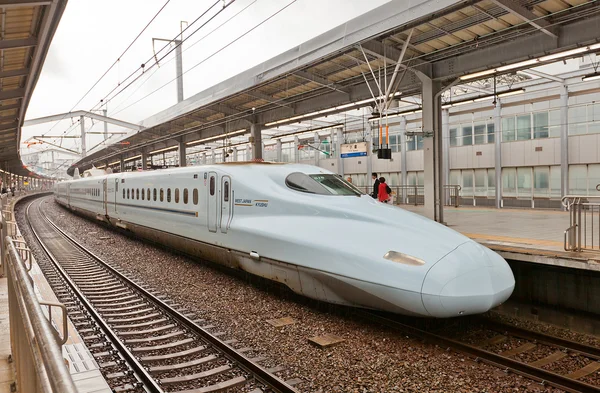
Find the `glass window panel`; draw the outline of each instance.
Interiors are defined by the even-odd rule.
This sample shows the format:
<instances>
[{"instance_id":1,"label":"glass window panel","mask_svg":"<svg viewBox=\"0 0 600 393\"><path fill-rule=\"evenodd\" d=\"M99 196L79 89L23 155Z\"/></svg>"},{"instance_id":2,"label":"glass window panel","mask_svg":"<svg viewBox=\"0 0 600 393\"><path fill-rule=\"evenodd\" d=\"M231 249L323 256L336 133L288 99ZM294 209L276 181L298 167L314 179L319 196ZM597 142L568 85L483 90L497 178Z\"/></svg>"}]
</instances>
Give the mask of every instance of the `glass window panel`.
<instances>
[{"instance_id":1,"label":"glass window panel","mask_svg":"<svg viewBox=\"0 0 600 393\"><path fill-rule=\"evenodd\" d=\"M487 172L488 197L495 197L495 188L496 190L495 183L495 169L488 169Z\"/></svg>"},{"instance_id":2,"label":"glass window panel","mask_svg":"<svg viewBox=\"0 0 600 393\"><path fill-rule=\"evenodd\" d=\"M157 199L157 190L155 187L153 190L153 201L156 201Z\"/></svg>"},{"instance_id":3,"label":"glass window panel","mask_svg":"<svg viewBox=\"0 0 600 393\"><path fill-rule=\"evenodd\" d=\"M477 169L474 171L475 185L475 196L487 196L486 177L486 172L488 172L484 169Z\"/></svg>"},{"instance_id":4,"label":"glass window panel","mask_svg":"<svg viewBox=\"0 0 600 393\"><path fill-rule=\"evenodd\" d=\"M502 140L503 142L514 141L515 139L515 120L513 116L505 118L502 118Z\"/></svg>"},{"instance_id":5,"label":"glass window panel","mask_svg":"<svg viewBox=\"0 0 600 393\"><path fill-rule=\"evenodd\" d=\"M463 170L462 173L462 186L461 195L464 196L473 196L473 171L471 170Z\"/></svg>"},{"instance_id":6,"label":"glass window panel","mask_svg":"<svg viewBox=\"0 0 600 393\"><path fill-rule=\"evenodd\" d=\"M209 184L209 188L210 194L211 196L215 195L215 176L211 176L210 179Z\"/></svg>"},{"instance_id":7,"label":"glass window panel","mask_svg":"<svg viewBox=\"0 0 600 393\"><path fill-rule=\"evenodd\" d=\"M414 136L407 136L406 139L407 147L407 151L411 151L415 150L416 142L416 137Z\"/></svg>"},{"instance_id":8,"label":"glass window panel","mask_svg":"<svg viewBox=\"0 0 600 393\"><path fill-rule=\"evenodd\" d=\"M175 203L179 203L180 197L180 192L179 188L176 188L175 191Z\"/></svg>"},{"instance_id":9,"label":"glass window panel","mask_svg":"<svg viewBox=\"0 0 600 393\"><path fill-rule=\"evenodd\" d=\"M551 166L550 169L550 187L551 197L561 198L561 166Z\"/></svg>"},{"instance_id":10,"label":"glass window panel","mask_svg":"<svg viewBox=\"0 0 600 393\"><path fill-rule=\"evenodd\" d=\"M504 168L502 171L502 188L503 186L502 192L503 196L510 197L516 197L516 168Z\"/></svg>"},{"instance_id":11,"label":"glass window panel","mask_svg":"<svg viewBox=\"0 0 600 393\"><path fill-rule=\"evenodd\" d=\"M170 204L171 200L171 190L169 187L167 190L167 202L169 202Z\"/></svg>"},{"instance_id":12,"label":"glass window panel","mask_svg":"<svg viewBox=\"0 0 600 393\"><path fill-rule=\"evenodd\" d=\"M417 136L416 137L416 150L423 150L424 145L423 136L419 135Z\"/></svg>"},{"instance_id":13,"label":"glass window panel","mask_svg":"<svg viewBox=\"0 0 600 393\"><path fill-rule=\"evenodd\" d=\"M163 202L164 200L164 189L161 188L160 191L160 202Z\"/></svg>"},{"instance_id":14,"label":"glass window panel","mask_svg":"<svg viewBox=\"0 0 600 393\"><path fill-rule=\"evenodd\" d=\"M141 195L141 199L144 200L145 200L145 189L142 189Z\"/></svg>"},{"instance_id":15,"label":"glass window panel","mask_svg":"<svg viewBox=\"0 0 600 393\"><path fill-rule=\"evenodd\" d=\"M472 145L473 143L472 135L473 133L473 127L470 125L466 126L462 126L462 145L465 146Z\"/></svg>"},{"instance_id":16,"label":"glass window panel","mask_svg":"<svg viewBox=\"0 0 600 393\"><path fill-rule=\"evenodd\" d=\"M416 172L408 172L407 175L407 185L412 186L417 185L417 179Z\"/></svg>"},{"instance_id":17,"label":"glass window panel","mask_svg":"<svg viewBox=\"0 0 600 393\"><path fill-rule=\"evenodd\" d=\"M187 188L186 187L183 191L183 202L184 204L188 204L189 194L189 193Z\"/></svg>"},{"instance_id":18,"label":"glass window panel","mask_svg":"<svg viewBox=\"0 0 600 393\"><path fill-rule=\"evenodd\" d=\"M533 114L534 128L534 139L544 138L548 138L549 134L549 130L548 127L549 123L548 112L542 112Z\"/></svg>"},{"instance_id":19,"label":"glass window panel","mask_svg":"<svg viewBox=\"0 0 600 393\"><path fill-rule=\"evenodd\" d=\"M531 118L530 114L526 114L528 115L523 115L517 116L517 140L527 140L531 139Z\"/></svg>"},{"instance_id":20,"label":"glass window panel","mask_svg":"<svg viewBox=\"0 0 600 393\"><path fill-rule=\"evenodd\" d=\"M600 185L600 164L590 164L588 167L588 179L589 191L588 195L600 195L600 192L596 190L596 186Z\"/></svg>"},{"instance_id":21,"label":"glass window panel","mask_svg":"<svg viewBox=\"0 0 600 393\"><path fill-rule=\"evenodd\" d=\"M391 173L390 176L389 184L392 185L396 186L400 185L399 177L399 173L395 172L396 173Z\"/></svg>"},{"instance_id":22,"label":"glass window panel","mask_svg":"<svg viewBox=\"0 0 600 393\"><path fill-rule=\"evenodd\" d=\"M532 193L532 176L530 167L522 167L517 169L517 193L519 198L530 198Z\"/></svg>"},{"instance_id":23,"label":"glass window panel","mask_svg":"<svg viewBox=\"0 0 600 393\"><path fill-rule=\"evenodd\" d=\"M475 137L474 138L474 142L476 145L481 144L485 144L486 142L486 124L475 124L474 129L474 133Z\"/></svg>"},{"instance_id":24,"label":"glass window panel","mask_svg":"<svg viewBox=\"0 0 600 393\"><path fill-rule=\"evenodd\" d=\"M569 135L576 135L585 134L587 131L587 123L586 125L587 118L587 114L586 116L587 109L585 105L582 106L570 107L568 111L568 115Z\"/></svg>"},{"instance_id":25,"label":"glass window panel","mask_svg":"<svg viewBox=\"0 0 600 393\"><path fill-rule=\"evenodd\" d=\"M417 173L417 185L423 186L424 184L424 172L422 171L418 172Z\"/></svg>"},{"instance_id":26,"label":"glass window panel","mask_svg":"<svg viewBox=\"0 0 600 393\"><path fill-rule=\"evenodd\" d=\"M569 193L579 195L587 195L587 169L586 165L569 165Z\"/></svg>"},{"instance_id":27,"label":"glass window panel","mask_svg":"<svg viewBox=\"0 0 600 393\"><path fill-rule=\"evenodd\" d=\"M494 143L495 141L495 127L494 123L488 123L487 126L487 131L488 135L487 139L487 143Z\"/></svg>"},{"instance_id":28,"label":"glass window panel","mask_svg":"<svg viewBox=\"0 0 600 393\"><path fill-rule=\"evenodd\" d=\"M199 197L198 189L193 189L193 203L194 205L198 205L198 195Z\"/></svg>"},{"instance_id":29,"label":"glass window panel","mask_svg":"<svg viewBox=\"0 0 600 393\"><path fill-rule=\"evenodd\" d=\"M450 146L458 146L457 129L458 128L450 128L449 132L450 142Z\"/></svg>"},{"instance_id":30,"label":"glass window panel","mask_svg":"<svg viewBox=\"0 0 600 393\"><path fill-rule=\"evenodd\" d=\"M597 122L592 122L588 123L588 127L587 131L589 134L596 133L600 133L600 121L595 121Z\"/></svg>"},{"instance_id":31,"label":"glass window panel","mask_svg":"<svg viewBox=\"0 0 600 393\"><path fill-rule=\"evenodd\" d=\"M461 171L459 170L451 170L449 176L449 185L460 185L461 183Z\"/></svg>"},{"instance_id":32,"label":"glass window panel","mask_svg":"<svg viewBox=\"0 0 600 393\"><path fill-rule=\"evenodd\" d=\"M149 187L147 190L146 196L147 194L147 200L150 200L151 198L151 192Z\"/></svg>"},{"instance_id":33,"label":"glass window panel","mask_svg":"<svg viewBox=\"0 0 600 393\"><path fill-rule=\"evenodd\" d=\"M534 167L534 197L550 197L550 167Z\"/></svg>"}]
</instances>

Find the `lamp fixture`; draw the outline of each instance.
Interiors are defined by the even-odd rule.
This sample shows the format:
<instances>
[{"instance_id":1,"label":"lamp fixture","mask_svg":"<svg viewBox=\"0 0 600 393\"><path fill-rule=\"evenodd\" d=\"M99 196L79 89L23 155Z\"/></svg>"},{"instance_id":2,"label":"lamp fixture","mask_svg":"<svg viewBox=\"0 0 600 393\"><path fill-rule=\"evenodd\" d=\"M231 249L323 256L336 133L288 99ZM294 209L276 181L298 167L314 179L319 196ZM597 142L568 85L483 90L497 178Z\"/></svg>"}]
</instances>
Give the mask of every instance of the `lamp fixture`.
<instances>
[{"instance_id":1,"label":"lamp fixture","mask_svg":"<svg viewBox=\"0 0 600 393\"><path fill-rule=\"evenodd\" d=\"M582 76L582 81L591 81L600 79L600 72L595 72L595 73L587 75L583 77Z\"/></svg>"},{"instance_id":2,"label":"lamp fixture","mask_svg":"<svg viewBox=\"0 0 600 393\"><path fill-rule=\"evenodd\" d=\"M187 142L186 141L186 145L190 146L198 144L204 142L213 141L221 139L225 139L230 137L235 136L246 133L248 131L245 129L242 129L238 130L223 134L211 137L209 137L193 141Z\"/></svg>"}]
</instances>

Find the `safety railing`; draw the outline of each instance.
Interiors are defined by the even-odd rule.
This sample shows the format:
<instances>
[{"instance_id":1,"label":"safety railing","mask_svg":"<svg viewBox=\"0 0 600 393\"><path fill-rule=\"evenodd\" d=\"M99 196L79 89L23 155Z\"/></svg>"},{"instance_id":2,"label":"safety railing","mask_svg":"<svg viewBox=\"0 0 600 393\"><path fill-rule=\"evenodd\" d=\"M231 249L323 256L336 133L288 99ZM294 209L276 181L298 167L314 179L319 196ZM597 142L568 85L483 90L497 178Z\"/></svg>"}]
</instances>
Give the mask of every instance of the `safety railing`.
<instances>
[{"instance_id":1,"label":"safety railing","mask_svg":"<svg viewBox=\"0 0 600 393\"><path fill-rule=\"evenodd\" d=\"M586 251L600 251L600 196L586 196L568 195L562 198L562 204L569 212L569 226L564 232L564 249L567 251L573 251L577 252ZM596 188L600 191L600 185Z\"/></svg>"},{"instance_id":2,"label":"safety railing","mask_svg":"<svg viewBox=\"0 0 600 393\"><path fill-rule=\"evenodd\" d=\"M67 313L65 306L59 303L42 302L38 301L31 277L28 273L32 267L32 259L31 252L23 240L16 239L17 230L12 211L8 205L4 205L0 215L0 230L2 234L0 241L0 270L7 280L11 349L11 359L16 372L16 391L31 393L77 393L77 389L72 379L66 362L62 354L62 347L68 339ZM60 327L55 329L53 314L55 309L60 309Z\"/></svg>"}]
</instances>

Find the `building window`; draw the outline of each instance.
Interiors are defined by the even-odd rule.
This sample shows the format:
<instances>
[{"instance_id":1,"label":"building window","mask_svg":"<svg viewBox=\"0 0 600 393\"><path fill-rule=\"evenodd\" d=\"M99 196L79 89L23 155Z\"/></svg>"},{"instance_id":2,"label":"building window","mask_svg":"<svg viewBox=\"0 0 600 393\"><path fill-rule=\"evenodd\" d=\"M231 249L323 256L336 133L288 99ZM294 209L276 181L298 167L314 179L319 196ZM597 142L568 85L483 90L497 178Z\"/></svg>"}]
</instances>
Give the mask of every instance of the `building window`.
<instances>
[{"instance_id":1,"label":"building window","mask_svg":"<svg viewBox=\"0 0 600 393\"><path fill-rule=\"evenodd\" d=\"M474 143L475 145L484 144L488 141L486 141L487 128L485 123L476 123L474 126Z\"/></svg>"},{"instance_id":2,"label":"building window","mask_svg":"<svg viewBox=\"0 0 600 393\"><path fill-rule=\"evenodd\" d=\"M463 170L461 174L462 174L462 184L461 195L464 196L473 196L473 171L471 170Z\"/></svg>"},{"instance_id":3,"label":"building window","mask_svg":"<svg viewBox=\"0 0 600 393\"><path fill-rule=\"evenodd\" d=\"M451 147L458 146L457 135L457 128L450 128L449 131L450 145Z\"/></svg>"},{"instance_id":4,"label":"building window","mask_svg":"<svg viewBox=\"0 0 600 393\"><path fill-rule=\"evenodd\" d=\"M487 197L487 183L486 179L487 173L486 169L476 169L474 172L475 187L474 192L475 197Z\"/></svg>"},{"instance_id":5,"label":"building window","mask_svg":"<svg viewBox=\"0 0 600 393\"><path fill-rule=\"evenodd\" d=\"M462 146L468 146L473 144L473 139L472 137L473 133L473 129L472 125L468 124L470 125L463 125L462 128Z\"/></svg>"},{"instance_id":6,"label":"building window","mask_svg":"<svg viewBox=\"0 0 600 393\"><path fill-rule=\"evenodd\" d=\"M556 198L561 198L561 166L551 166L550 169L550 193L551 197Z\"/></svg>"},{"instance_id":7,"label":"building window","mask_svg":"<svg viewBox=\"0 0 600 393\"><path fill-rule=\"evenodd\" d=\"M503 168L502 171L502 188L503 186L502 192L503 196L508 197L517 197L516 188L516 168Z\"/></svg>"},{"instance_id":8,"label":"building window","mask_svg":"<svg viewBox=\"0 0 600 393\"><path fill-rule=\"evenodd\" d=\"M184 204L188 204L189 193L187 188L186 187L183 191L183 202Z\"/></svg>"},{"instance_id":9,"label":"building window","mask_svg":"<svg viewBox=\"0 0 600 393\"><path fill-rule=\"evenodd\" d=\"M495 180L496 182L495 175L495 169L488 169L487 172L487 185L488 197L492 197L495 198L495 193L496 187Z\"/></svg>"},{"instance_id":10,"label":"building window","mask_svg":"<svg viewBox=\"0 0 600 393\"><path fill-rule=\"evenodd\" d=\"M533 139L548 138L549 136L549 116L548 112L542 112L538 113L533 113Z\"/></svg>"},{"instance_id":11,"label":"building window","mask_svg":"<svg viewBox=\"0 0 600 393\"><path fill-rule=\"evenodd\" d=\"M179 188L176 188L175 191L175 203L179 203L180 195L180 193Z\"/></svg>"},{"instance_id":12,"label":"building window","mask_svg":"<svg viewBox=\"0 0 600 393\"><path fill-rule=\"evenodd\" d=\"M517 128L517 140L531 140L531 118L530 114L523 115L517 116L517 122L516 120Z\"/></svg>"},{"instance_id":13,"label":"building window","mask_svg":"<svg viewBox=\"0 0 600 393\"><path fill-rule=\"evenodd\" d=\"M515 121L514 116L512 116L508 117L502 118L502 140L503 142L514 141L515 139Z\"/></svg>"},{"instance_id":14,"label":"building window","mask_svg":"<svg viewBox=\"0 0 600 393\"><path fill-rule=\"evenodd\" d=\"M533 196L546 198L550 197L550 168L545 166L540 167L534 167L534 183Z\"/></svg>"},{"instance_id":15,"label":"building window","mask_svg":"<svg viewBox=\"0 0 600 393\"><path fill-rule=\"evenodd\" d=\"M198 189L193 189L193 203L194 205L198 205Z\"/></svg>"},{"instance_id":16,"label":"building window","mask_svg":"<svg viewBox=\"0 0 600 393\"><path fill-rule=\"evenodd\" d=\"M521 167L517 169L517 196L521 198L526 197L532 197L532 167Z\"/></svg>"}]
</instances>

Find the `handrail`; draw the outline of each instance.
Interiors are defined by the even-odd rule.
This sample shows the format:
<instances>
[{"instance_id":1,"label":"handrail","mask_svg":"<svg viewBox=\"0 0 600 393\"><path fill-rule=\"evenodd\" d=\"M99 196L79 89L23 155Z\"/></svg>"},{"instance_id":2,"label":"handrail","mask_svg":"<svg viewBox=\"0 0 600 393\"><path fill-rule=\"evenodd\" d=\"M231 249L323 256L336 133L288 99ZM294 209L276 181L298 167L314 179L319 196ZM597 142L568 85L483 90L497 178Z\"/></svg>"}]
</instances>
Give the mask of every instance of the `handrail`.
<instances>
[{"instance_id":1,"label":"handrail","mask_svg":"<svg viewBox=\"0 0 600 393\"><path fill-rule=\"evenodd\" d=\"M8 236L3 240L6 247L6 270L9 288L9 307L12 350L17 368L17 374L19 390L28 392L61 393L78 393L62 355L61 345L67 340L66 310L64 306L52 303L45 305L61 307L63 312L63 334L58 343L54 328L44 314L22 260L13 239ZM49 314L51 319L51 310Z\"/></svg>"}]
</instances>

